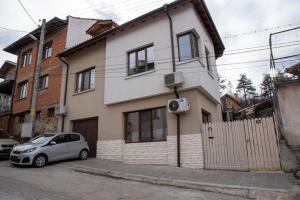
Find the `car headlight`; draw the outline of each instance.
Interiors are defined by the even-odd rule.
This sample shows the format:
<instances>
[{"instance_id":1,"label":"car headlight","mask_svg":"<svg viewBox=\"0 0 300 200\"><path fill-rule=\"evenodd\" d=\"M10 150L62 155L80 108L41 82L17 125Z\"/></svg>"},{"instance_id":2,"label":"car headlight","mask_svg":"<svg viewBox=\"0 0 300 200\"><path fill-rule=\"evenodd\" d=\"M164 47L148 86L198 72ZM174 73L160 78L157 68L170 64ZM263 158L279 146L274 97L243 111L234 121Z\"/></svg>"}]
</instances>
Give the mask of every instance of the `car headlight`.
<instances>
[{"instance_id":1,"label":"car headlight","mask_svg":"<svg viewBox=\"0 0 300 200\"><path fill-rule=\"evenodd\" d=\"M34 151L38 148L37 147L33 147L35 148L32 148L22 151L22 153L29 153Z\"/></svg>"}]
</instances>

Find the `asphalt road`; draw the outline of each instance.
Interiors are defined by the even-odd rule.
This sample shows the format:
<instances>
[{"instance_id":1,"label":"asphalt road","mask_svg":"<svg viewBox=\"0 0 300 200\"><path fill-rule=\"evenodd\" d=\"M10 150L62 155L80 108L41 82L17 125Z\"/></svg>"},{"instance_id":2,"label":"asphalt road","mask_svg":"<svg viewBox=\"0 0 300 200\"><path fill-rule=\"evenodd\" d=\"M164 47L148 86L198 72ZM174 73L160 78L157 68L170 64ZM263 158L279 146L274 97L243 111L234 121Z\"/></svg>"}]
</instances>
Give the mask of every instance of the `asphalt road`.
<instances>
[{"instance_id":1,"label":"asphalt road","mask_svg":"<svg viewBox=\"0 0 300 200\"><path fill-rule=\"evenodd\" d=\"M27 167L25 168L14 167L9 164L7 160L0 160L0 200L132 200L197 200L244 200L246 199L227 195L177 188L173 187L161 186L144 183L128 181L79 173L67 168L53 164L40 169Z\"/></svg>"}]
</instances>

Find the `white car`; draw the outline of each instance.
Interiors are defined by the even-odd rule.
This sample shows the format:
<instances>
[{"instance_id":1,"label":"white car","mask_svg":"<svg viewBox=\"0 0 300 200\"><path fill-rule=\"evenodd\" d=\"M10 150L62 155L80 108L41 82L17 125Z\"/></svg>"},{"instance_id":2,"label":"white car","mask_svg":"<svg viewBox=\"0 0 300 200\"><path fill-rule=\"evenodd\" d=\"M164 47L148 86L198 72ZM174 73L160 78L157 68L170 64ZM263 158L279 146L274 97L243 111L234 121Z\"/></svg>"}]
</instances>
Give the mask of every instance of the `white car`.
<instances>
[{"instance_id":1,"label":"white car","mask_svg":"<svg viewBox=\"0 0 300 200\"><path fill-rule=\"evenodd\" d=\"M0 132L0 157L9 157L10 154L15 145L19 144L19 142L15 140L14 140L8 135L4 133Z\"/></svg>"},{"instance_id":2,"label":"white car","mask_svg":"<svg viewBox=\"0 0 300 200\"><path fill-rule=\"evenodd\" d=\"M62 160L76 158L83 160L88 158L89 147L86 141L82 135L78 133L45 133L33 139L28 143L23 144L15 146L12 151L10 155L10 162L14 165L32 165L36 167L42 167L49 162L57 161Z\"/></svg>"}]
</instances>

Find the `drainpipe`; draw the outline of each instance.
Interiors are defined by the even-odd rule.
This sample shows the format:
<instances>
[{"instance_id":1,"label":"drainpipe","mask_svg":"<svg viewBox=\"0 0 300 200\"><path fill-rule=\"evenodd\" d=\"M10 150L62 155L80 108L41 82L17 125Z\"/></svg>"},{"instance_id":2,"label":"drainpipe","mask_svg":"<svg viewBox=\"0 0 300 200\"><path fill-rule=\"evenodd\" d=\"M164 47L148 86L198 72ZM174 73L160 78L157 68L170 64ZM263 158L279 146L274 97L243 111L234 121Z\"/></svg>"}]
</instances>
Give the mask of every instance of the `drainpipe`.
<instances>
[{"instance_id":1,"label":"drainpipe","mask_svg":"<svg viewBox=\"0 0 300 200\"><path fill-rule=\"evenodd\" d=\"M65 83L64 94L63 104L64 106L66 105L67 91L68 80L69 68L69 64L59 56L58 55L59 60L65 64L67 68L66 71ZM61 132L64 132L64 125L65 119L65 115L63 115L62 118L62 123Z\"/></svg>"},{"instance_id":2,"label":"drainpipe","mask_svg":"<svg viewBox=\"0 0 300 200\"><path fill-rule=\"evenodd\" d=\"M164 6L164 10L169 20L170 30L171 45L172 59L172 66L173 72L176 72L175 56L174 43L173 28L173 24L172 19L168 11L168 4L165 4ZM180 114L176 114L177 122L177 166L179 167L181 166L180 149ZM174 86L174 93L177 99L180 98L179 94L177 90L177 86Z\"/></svg>"}]
</instances>

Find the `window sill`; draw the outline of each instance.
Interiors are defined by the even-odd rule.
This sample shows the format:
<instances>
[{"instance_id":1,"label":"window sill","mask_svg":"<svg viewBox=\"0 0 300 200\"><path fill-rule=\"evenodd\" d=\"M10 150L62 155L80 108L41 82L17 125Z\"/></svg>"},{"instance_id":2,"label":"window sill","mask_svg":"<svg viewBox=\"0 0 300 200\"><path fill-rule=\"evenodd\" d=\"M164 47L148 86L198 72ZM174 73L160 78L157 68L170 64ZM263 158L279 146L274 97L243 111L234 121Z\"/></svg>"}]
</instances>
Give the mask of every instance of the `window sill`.
<instances>
[{"instance_id":1,"label":"window sill","mask_svg":"<svg viewBox=\"0 0 300 200\"><path fill-rule=\"evenodd\" d=\"M167 142L167 140L162 140L158 141L150 141L136 142L126 142L125 140L125 144L134 144L147 143L152 143L163 142Z\"/></svg>"},{"instance_id":2,"label":"window sill","mask_svg":"<svg viewBox=\"0 0 300 200\"><path fill-rule=\"evenodd\" d=\"M20 98L15 101L21 101L26 99L28 97L23 97L25 98Z\"/></svg>"},{"instance_id":3,"label":"window sill","mask_svg":"<svg viewBox=\"0 0 300 200\"><path fill-rule=\"evenodd\" d=\"M86 93L91 92L95 90L95 88L91 88L93 89L90 89L78 92L74 93L73 96L74 96Z\"/></svg>"},{"instance_id":4,"label":"window sill","mask_svg":"<svg viewBox=\"0 0 300 200\"><path fill-rule=\"evenodd\" d=\"M214 77L211 71L209 70L207 70L208 73L213 80L214 78Z\"/></svg>"},{"instance_id":5,"label":"window sill","mask_svg":"<svg viewBox=\"0 0 300 200\"><path fill-rule=\"evenodd\" d=\"M38 90L38 92L41 92L48 89L48 86L47 88L43 88Z\"/></svg>"},{"instance_id":6,"label":"window sill","mask_svg":"<svg viewBox=\"0 0 300 200\"><path fill-rule=\"evenodd\" d=\"M198 61L200 63L201 67L206 67L202 62L199 57L197 57L187 60L177 62L176 65L178 66L193 62Z\"/></svg>"},{"instance_id":7,"label":"window sill","mask_svg":"<svg viewBox=\"0 0 300 200\"><path fill-rule=\"evenodd\" d=\"M153 73L157 70L156 69L152 69L154 70L151 70L143 72L136 74L131 75L124 78L124 80L130 79L136 77L148 74Z\"/></svg>"}]
</instances>

